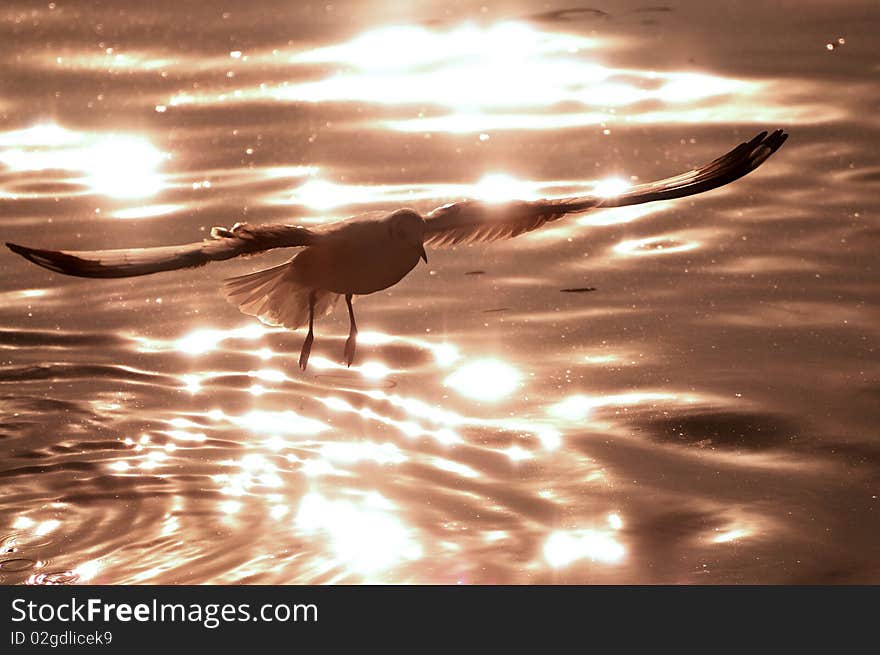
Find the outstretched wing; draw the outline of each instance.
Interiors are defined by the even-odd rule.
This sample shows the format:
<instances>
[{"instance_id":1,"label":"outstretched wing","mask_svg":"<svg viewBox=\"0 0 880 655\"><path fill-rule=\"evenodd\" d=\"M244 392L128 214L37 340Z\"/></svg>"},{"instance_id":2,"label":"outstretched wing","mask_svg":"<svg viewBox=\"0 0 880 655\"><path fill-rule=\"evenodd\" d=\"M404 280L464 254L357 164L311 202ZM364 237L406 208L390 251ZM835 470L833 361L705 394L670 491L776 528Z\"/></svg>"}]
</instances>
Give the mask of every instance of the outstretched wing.
<instances>
[{"instance_id":1,"label":"outstretched wing","mask_svg":"<svg viewBox=\"0 0 880 655\"><path fill-rule=\"evenodd\" d=\"M35 249L11 243L5 244L14 252L34 263L50 270L74 276L93 278L114 278L138 276L184 268L200 266L212 261L220 261L243 255L253 254L276 248L306 246L312 245L320 238L319 234L302 227L280 224L253 226L246 224L236 224L232 229L213 228L209 239L194 243L180 245L148 248L89 251L58 251Z\"/></svg>"},{"instance_id":2,"label":"outstretched wing","mask_svg":"<svg viewBox=\"0 0 880 655\"><path fill-rule=\"evenodd\" d=\"M780 129L770 134L763 132L715 160L688 172L673 177L634 186L617 195L607 197L590 195L552 200L522 201L494 204L471 200L449 204L433 210L426 217L425 244L438 247L481 241L486 242L513 237L536 229L567 214L583 212L597 208L617 207L695 195L730 183L744 176L759 166L783 145L788 135Z\"/></svg>"}]
</instances>

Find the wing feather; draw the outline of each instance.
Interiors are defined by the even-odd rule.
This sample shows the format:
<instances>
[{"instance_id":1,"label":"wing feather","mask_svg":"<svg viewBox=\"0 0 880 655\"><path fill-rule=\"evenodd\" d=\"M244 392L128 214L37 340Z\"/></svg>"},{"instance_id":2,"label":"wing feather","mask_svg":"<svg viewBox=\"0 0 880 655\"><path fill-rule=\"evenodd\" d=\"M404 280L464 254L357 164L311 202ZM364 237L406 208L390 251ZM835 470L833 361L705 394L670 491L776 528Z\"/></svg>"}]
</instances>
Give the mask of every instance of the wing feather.
<instances>
[{"instance_id":1,"label":"wing feather","mask_svg":"<svg viewBox=\"0 0 880 655\"><path fill-rule=\"evenodd\" d=\"M568 214L585 212L592 209L624 206L677 198L698 194L731 183L756 169L783 145L788 136L780 129L770 134L763 132L709 163L684 173L660 180L634 186L615 196L589 195L552 200L516 201L500 204L469 200L448 204L434 210L426 216L425 244L437 247L451 246L475 242L489 242L505 238L512 238L539 228Z\"/></svg>"},{"instance_id":2,"label":"wing feather","mask_svg":"<svg viewBox=\"0 0 880 655\"><path fill-rule=\"evenodd\" d=\"M280 224L253 226L246 224L236 224L232 229L212 228L210 239L188 244L147 248L89 251L56 251L31 248L11 243L6 244L13 252L38 265L53 271L73 276L93 278L114 278L140 276L165 271L201 266L208 263L283 247L297 247L313 245L321 235L302 227Z\"/></svg>"}]
</instances>

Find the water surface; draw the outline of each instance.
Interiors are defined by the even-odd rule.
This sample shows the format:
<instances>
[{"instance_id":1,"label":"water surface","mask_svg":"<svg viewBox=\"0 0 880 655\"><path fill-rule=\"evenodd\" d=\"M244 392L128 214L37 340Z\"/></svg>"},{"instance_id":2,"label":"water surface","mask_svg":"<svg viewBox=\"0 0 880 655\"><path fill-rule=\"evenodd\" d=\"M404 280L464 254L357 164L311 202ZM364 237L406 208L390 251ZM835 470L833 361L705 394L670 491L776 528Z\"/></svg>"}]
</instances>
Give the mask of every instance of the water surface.
<instances>
[{"instance_id":1,"label":"water surface","mask_svg":"<svg viewBox=\"0 0 880 655\"><path fill-rule=\"evenodd\" d=\"M458 198L537 198L664 177L708 160L763 129L783 127L793 136L758 172L734 185L696 198L585 214L507 242L436 251L399 285L357 302L361 349L353 368L341 364L347 320L344 310L319 323L309 372L296 368L302 335L264 327L224 302L219 280L283 261L284 252L145 278L96 282L58 276L6 253L0 259L0 581L7 583L880 583L877 308L878 106L877 6L872 2L775 2L725 8L688 1L659 6L629 1L582 7L498 3L252 2L51 3L11 1L0 12L3 41L11 45L0 67L0 220L3 241L70 249L161 245L197 240L215 225L282 220L308 225L404 204L423 211Z\"/></svg>"}]
</instances>

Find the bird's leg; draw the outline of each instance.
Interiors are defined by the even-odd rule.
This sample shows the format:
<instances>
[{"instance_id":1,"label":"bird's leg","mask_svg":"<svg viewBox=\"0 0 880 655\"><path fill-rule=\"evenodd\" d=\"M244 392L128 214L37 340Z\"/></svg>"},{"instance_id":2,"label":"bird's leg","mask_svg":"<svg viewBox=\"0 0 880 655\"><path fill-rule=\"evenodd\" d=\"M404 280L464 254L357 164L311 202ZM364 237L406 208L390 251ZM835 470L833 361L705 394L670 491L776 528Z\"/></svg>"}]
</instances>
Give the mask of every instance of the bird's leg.
<instances>
[{"instance_id":1,"label":"bird's leg","mask_svg":"<svg viewBox=\"0 0 880 655\"><path fill-rule=\"evenodd\" d=\"M344 357L347 367L350 367L354 359L356 347L356 337L358 332L352 306L352 294L346 294L345 297L350 320L350 332L345 345Z\"/></svg>"},{"instance_id":2,"label":"bird's leg","mask_svg":"<svg viewBox=\"0 0 880 655\"><path fill-rule=\"evenodd\" d=\"M316 299L316 291L311 291L309 295L309 327L307 335L303 344L299 360L299 366L304 371L306 370L314 337L313 332L314 310Z\"/></svg>"}]
</instances>

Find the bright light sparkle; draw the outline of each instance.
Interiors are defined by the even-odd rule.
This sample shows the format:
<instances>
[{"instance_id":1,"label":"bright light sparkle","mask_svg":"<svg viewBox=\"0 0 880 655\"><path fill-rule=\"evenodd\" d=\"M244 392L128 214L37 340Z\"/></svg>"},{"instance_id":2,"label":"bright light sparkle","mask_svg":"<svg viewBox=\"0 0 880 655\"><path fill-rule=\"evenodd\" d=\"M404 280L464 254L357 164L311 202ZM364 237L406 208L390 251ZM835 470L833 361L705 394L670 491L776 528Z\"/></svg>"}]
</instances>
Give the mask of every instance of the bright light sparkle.
<instances>
[{"instance_id":1,"label":"bright light sparkle","mask_svg":"<svg viewBox=\"0 0 880 655\"><path fill-rule=\"evenodd\" d=\"M142 137L124 134L108 134L74 131L52 124L42 124L26 129L0 134L0 162L16 171L41 171L53 169L81 172L84 177L73 180L84 183L95 193L116 198L138 198L153 195L162 188L163 180L158 171L160 166L168 157Z\"/></svg>"},{"instance_id":2,"label":"bright light sparkle","mask_svg":"<svg viewBox=\"0 0 880 655\"><path fill-rule=\"evenodd\" d=\"M605 198L618 195L627 190L631 185L629 182L621 178L613 177L598 181L593 190L593 193L598 196Z\"/></svg>"},{"instance_id":3,"label":"bright light sparkle","mask_svg":"<svg viewBox=\"0 0 880 655\"><path fill-rule=\"evenodd\" d=\"M579 559L587 558L593 561L605 564L615 564L621 561L625 555L625 547L614 538L613 533L586 529L588 530L556 531L550 535L544 545L544 556L547 562L554 568L561 568L569 565Z\"/></svg>"},{"instance_id":4,"label":"bright light sparkle","mask_svg":"<svg viewBox=\"0 0 880 655\"><path fill-rule=\"evenodd\" d=\"M462 395L471 399L482 401L497 401L509 395L521 385L521 374L513 367L499 360L485 359L476 361L463 365L445 379L444 385L452 388Z\"/></svg>"}]
</instances>

